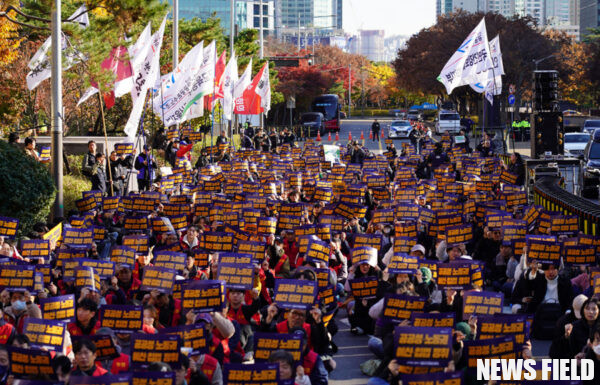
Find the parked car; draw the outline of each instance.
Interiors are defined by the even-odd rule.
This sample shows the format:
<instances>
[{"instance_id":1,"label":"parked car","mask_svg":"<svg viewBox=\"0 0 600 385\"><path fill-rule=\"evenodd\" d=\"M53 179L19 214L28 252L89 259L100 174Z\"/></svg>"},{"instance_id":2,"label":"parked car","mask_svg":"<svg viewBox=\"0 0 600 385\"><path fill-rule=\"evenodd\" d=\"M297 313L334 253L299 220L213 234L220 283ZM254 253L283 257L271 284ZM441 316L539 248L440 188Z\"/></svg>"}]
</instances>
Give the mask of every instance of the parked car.
<instances>
[{"instance_id":1,"label":"parked car","mask_svg":"<svg viewBox=\"0 0 600 385\"><path fill-rule=\"evenodd\" d=\"M324 120L324 116L322 113L314 112L308 112L301 115L300 124L302 125L304 134L307 137L312 137L317 136L318 131L322 137L325 133Z\"/></svg>"},{"instance_id":2,"label":"parked car","mask_svg":"<svg viewBox=\"0 0 600 385\"><path fill-rule=\"evenodd\" d=\"M461 126L461 120L459 114L455 111L446 110L442 110L438 113L438 117L436 119L435 130L436 134L442 135L448 133L455 134L460 132Z\"/></svg>"},{"instance_id":3,"label":"parked car","mask_svg":"<svg viewBox=\"0 0 600 385\"><path fill-rule=\"evenodd\" d=\"M590 134L586 133L575 132L573 133L566 133L564 136L564 151L563 155L566 157L576 157L583 156L586 146L590 139Z\"/></svg>"},{"instance_id":4,"label":"parked car","mask_svg":"<svg viewBox=\"0 0 600 385\"><path fill-rule=\"evenodd\" d=\"M592 140L589 140L584 150L583 158L584 162L583 173L583 177L582 196L586 198L598 198L598 189L600 182L600 130L596 130L592 136Z\"/></svg>"},{"instance_id":5,"label":"parked car","mask_svg":"<svg viewBox=\"0 0 600 385\"><path fill-rule=\"evenodd\" d=\"M423 113L419 110L413 109L408 111L407 118L409 120L418 121L422 121L423 119Z\"/></svg>"},{"instance_id":6,"label":"parked car","mask_svg":"<svg viewBox=\"0 0 600 385\"><path fill-rule=\"evenodd\" d=\"M396 120L391 122L389 126L388 135L389 138L408 138L413 128L409 121L405 120Z\"/></svg>"},{"instance_id":7,"label":"parked car","mask_svg":"<svg viewBox=\"0 0 600 385\"><path fill-rule=\"evenodd\" d=\"M590 119L589 119L584 122L583 131L589 133L589 134L593 134L597 128L600 128L600 120Z\"/></svg>"}]
</instances>

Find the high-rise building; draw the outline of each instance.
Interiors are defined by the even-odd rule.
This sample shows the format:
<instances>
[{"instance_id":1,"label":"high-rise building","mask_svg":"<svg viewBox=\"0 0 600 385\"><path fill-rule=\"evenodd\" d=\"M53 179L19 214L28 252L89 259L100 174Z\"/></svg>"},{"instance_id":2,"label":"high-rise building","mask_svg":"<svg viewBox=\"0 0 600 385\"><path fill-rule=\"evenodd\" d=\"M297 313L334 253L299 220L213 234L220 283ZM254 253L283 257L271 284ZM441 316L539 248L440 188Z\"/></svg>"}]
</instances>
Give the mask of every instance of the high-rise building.
<instances>
[{"instance_id":1,"label":"high-rise building","mask_svg":"<svg viewBox=\"0 0 600 385\"><path fill-rule=\"evenodd\" d=\"M545 25L545 0L515 0L515 12L520 16L530 16L534 18L540 26Z\"/></svg>"},{"instance_id":2,"label":"high-rise building","mask_svg":"<svg viewBox=\"0 0 600 385\"><path fill-rule=\"evenodd\" d=\"M546 0L545 9L545 20L544 24L554 26L568 25L570 21L570 0Z\"/></svg>"},{"instance_id":3,"label":"high-rise building","mask_svg":"<svg viewBox=\"0 0 600 385\"><path fill-rule=\"evenodd\" d=\"M579 0L580 4L580 31L581 37L588 36L590 28L598 28L600 25L600 0Z\"/></svg>"},{"instance_id":4,"label":"high-rise building","mask_svg":"<svg viewBox=\"0 0 600 385\"><path fill-rule=\"evenodd\" d=\"M286 29L302 27L309 28L315 28L329 30L337 29L341 24L343 11L342 4L342 0L277 0L276 23L277 28L282 28Z\"/></svg>"},{"instance_id":5,"label":"high-rise building","mask_svg":"<svg viewBox=\"0 0 600 385\"><path fill-rule=\"evenodd\" d=\"M359 54L365 56L370 60L375 62L384 61L387 59L385 49L385 30L358 30L358 36L352 36L348 41L348 50L350 53Z\"/></svg>"},{"instance_id":6,"label":"high-rise building","mask_svg":"<svg viewBox=\"0 0 600 385\"><path fill-rule=\"evenodd\" d=\"M212 16L219 18L226 34L228 34L230 29L230 0L179 0L179 16L183 19L191 19L195 17L204 21ZM259 29L260 20L260 11L259 0L235 0L235 23L239 31L240 30L251 28ZM275 29L275 0L262 0L263 6L263 27L266 35L273 33ZM172 4L173 0L168 0Z\"/></svg>"},{"instance_id":7,"label":"high-rise building","mask_svg":"<svg viewBox=\"0 0 600 385\"><path fill-rule=\"evenodd\" d=\"M515 15L515 0L437 0L436 9L437 16L460 10L462 10L473 13L478 12L496 12L508 17Z\"/></svg>"}]
</instances>

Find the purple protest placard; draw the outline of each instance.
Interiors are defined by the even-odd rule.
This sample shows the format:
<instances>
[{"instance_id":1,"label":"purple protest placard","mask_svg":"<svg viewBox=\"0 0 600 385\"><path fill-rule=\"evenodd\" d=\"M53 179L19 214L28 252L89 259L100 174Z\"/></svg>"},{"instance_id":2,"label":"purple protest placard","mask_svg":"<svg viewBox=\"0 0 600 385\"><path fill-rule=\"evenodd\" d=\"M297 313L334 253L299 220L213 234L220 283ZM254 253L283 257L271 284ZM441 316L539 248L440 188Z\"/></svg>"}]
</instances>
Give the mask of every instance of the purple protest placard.
<instances>
[{"instance_id":1,"label":"purple protest placard","mask_svg":"<svg viewBox=\"0 0 600 385\"><path fill-rule=\"evenodd\" d=\"M21 240L21 254L24 258L37 259L45 258L46 260L49 256L50 250L50 240L37 239L33 240Z\"/></svg>"},{"instance_id":2,"label":"purple protest placard","mask_svg":"<svg viewBox=\"0 0 600 385\"><path fill-rule=\"evenodd\" d=\"M8 266L4 265L0 271L0 288L10 291L18 291L27 290L31 292L35 290L35 267L31 265Z\"/></svg>"},{"instance_id":3,"label":"purple protest placard","mask_svg":"<svg viewBox=\"0 0 600 385\"><path fill-rule=\"evenodd\" d=\"M278 279L275 281L274 300L278 306L288 309L310 309L314 304L317 293L317 283L313 281L290 279Z\"/></svg>"},{"instance_id":4,"label":"purple protest placard","mask_svg":"<svg viewBox=\"0 0 600 385\"><path fill-rule=\"evenodd\" d=\"M203 323L198 324L186 325L159 329L159 334L167 334L178 335L181 339L182 343L182 347L191 349L189 355L193 356L201 354L208 353L209 347L208 339L209 335L205 329Z\"/></svg>"},{"instance_id":5,"label":"purple protest placard","mask_svg":"<svg viewBox=\"0 0 600 385\"><path fill-rule=\"evenodd\" d=\"M132 373L128 373L126 374L120 374L114 375L110 374L106 374L102 376L69 376L69 385L131 385L132 379Z\"/></svg>"},{"instance_id":6,"label":"purple protest placard","mask_svg":"<svg viewBox=\"0 0 600 385\"><path fill-rule=\"evenodd\" d=\"M102 305L99 310L101 323L101 327L108 327L118 333L131 333L142 330L143 324L143 306L127 305Z\"/></svg>"},{"instance_id":7,"label":"purple protest placard","mask_svg":"<svg viewBox=\"0 0 600 385\"><path fill-rule=\"evenodd\" d=\"M14 239L17 233L19 225L19 220L14 218L0 216L0 236L6 237L10 239Z\"/></svg>"},{"instance_id":8,"label":"purple protest placard","mask_svg":"<svg viewBox=\"0 0 600 385\"><path fill-rule=\"evenodd\" d=\"M272 352L278 350L285 350L292 354L295 362L299 362L301 358L302 344L301 336L289 334L273 333L266 333L256 332L254 335L254 357L257 362L262 361L267 361Z\"/></svg>"},{"instance_id":9,"label":"purple protest placard","mask_svg":"<svg viewBox=\"0 0 600 385\"><path fill-rule=\"evenodd\" d=\"M133 372L132 385L175 385L175 372L146 372L136 371Z\"/></svg>"},{"instance_id":10,"label":"purple protest placard","mask_svg":"<svg viewBox=\"0 0 600 385\"><path fill-rule=\"evenodd\" d=\"M244 364L225 364L223 368L223 383L229 385L263 385L268 384L279 385L279 363L257 363L248 365Z\"/></svg>"},{"instance_id":11,"label":"purple protest placard","mask_svg":"<svg viewBox=\"0 0 600 385\"><path fill-rule=\"evenodd\" d=\"M221 310L225 299L225 281L217 280L194 280L186 284L183 289L182 296L182 308L186 310L190 309L198 313L217 311Z\"/></svg>"},{"instance_id":12,"label":"purple protest placard","mask_svg":"<svg viewBox=\"0 0 600 385\"><path fill-rule=\"evenodd\" d=\"M219 263L217 278L226 282L227 289L228 288L243 290L248 290L252 288L253 284L254 270L254 264L232 263Z\"/></svg>"},{"instance_id":13,"label":"purple protest placard","mask_svg":"<svg viewBox=\"0 0 600 385\"><path fill-rule=\"evenodd\" d=\"M482 340L474 340L464 341L464 345L463 354L465 354L467 359L467 366L474 369L477 368L477 360L482 359L517 359L517 351L521 349L522 345L515 342L514 336L504 336L504 337Z\"/></svg>"},{"instance_id":14,"label":"purple protest placard","mask_svg":"<svg viewBox=\"0 0 600 385\"><path fill-rule=\"evenodd\" d=\"M368 277L360 278L356 279L348 280L353 296L357 299L367 299L376 298L379 285L378 277L374 276L370 276Z\"/></svg>"},{"instance_id":15,"label":"purple protest placard","mask_svg":"<svg viewBox=\"0 0 600 385\"><path fill-rule=\"evenodd\" d=\"M140 288L141 291L148 291L157 290L162 293L168 294L172 294L173 281L174 283L177 271L170 269L152 266L148 266L144 268L143 277Z\"/></svg>"},{"instance_id":16,"label":"purple protest placard","mask_svg":"<svg viewBox=\"0 0 600 385\"><path fill-rule=\"evenodd\" d=\"M483 291L468 291L464 293L463 302L463 319L466 320L472 315L492 315L498 313L502 313L504 300L504 294L500 293Z\"/></svg>"},{"instance_id":17,"label":"purple protest placard","mask_svg":"<svg viewBox=\"0 0 600 385\"><path fill-rule=\"evenodd\" d=\"M441 366L445 367L452 358L452 328L418 327L411 327L397 326L394 331L394 342L395 356L399 364L412 365L437 366Z\"/></svg>"},{"instance_id":18,"label":"purple protest placard","mask_svg":"<svg viewBox=\"0 0 600 385\"><path fill-rule=\"evenodd\" d=\"M131 361L134 367L140 369L146 369L151 362L159 361L167 363L173 368L179 368L180 364L179 357L181 345L181 339L179 335L163 334L156 334L134 333L131 338L131 346L132 352L131 357Z\"/></svg>"},{"instance_id":19,"label":"purple protest placard","mask_svg":"<svg viewBox=\"0 0 600 385\"><path fill-rule=\"evenodd\" d=\"M63 322L27 317L23 327L23 333L29 338L31 347L41 349L53 350L62 353L66 332L66 323Z\"/></svg>"},{"instance_id":20,"label":"purple protest placard","mask_svg":"<svg viewBox=\"0 0 600 385\"><path fill-rule=\"evenodd\" d=\"M441 313L427 313L413 312L410 318L411 324L416 327L447 327L454 328L455 320L455 312Z\"/></svg>"},{"instance_id":21,"label":"purple protest placard","mask_svg":"<svg viewBox=\"0 0 600 385\"><path fill-rule=\"evenodd\" d=\"M439 373L416 374L410 375L401 375L402 385L420 385L424 384L447 385L458 385L462 384L463 378L463 372L448 372L446 373L443 372Z\"/></svg>"},{"instance_id":22,"label":"purple protest placard","mask_svg":"<svg viewBox=\"0 0 600 385\"><path fill-rule=\"evenodd\" d=\"M75 297L72 293L68 295L46 298L40 300L42 314L44 319L71 322L75 320Z\"/></svg>"}]
</instances>

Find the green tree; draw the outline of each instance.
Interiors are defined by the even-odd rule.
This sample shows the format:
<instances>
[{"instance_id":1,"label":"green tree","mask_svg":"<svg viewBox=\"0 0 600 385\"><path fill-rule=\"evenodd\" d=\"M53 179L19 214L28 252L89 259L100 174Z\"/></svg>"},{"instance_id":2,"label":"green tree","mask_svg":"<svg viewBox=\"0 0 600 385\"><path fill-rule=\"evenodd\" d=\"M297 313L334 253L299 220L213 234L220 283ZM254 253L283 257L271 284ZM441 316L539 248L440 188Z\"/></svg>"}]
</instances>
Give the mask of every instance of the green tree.
<instances>
[{"instance_id":1,"label":"green tree","mask_svg":"<svg viewBox=\"0 0 600 385\"><path fill-rule=\"evenodd\" d=\"M43 165L33 159L20 150L0 140L0 172L2 176L0 183L0 215L20 219L19 233L25 235L29 233L36 222L46 222L55 198L56 190L48 169Z\"/></svg>"}]
</instances>

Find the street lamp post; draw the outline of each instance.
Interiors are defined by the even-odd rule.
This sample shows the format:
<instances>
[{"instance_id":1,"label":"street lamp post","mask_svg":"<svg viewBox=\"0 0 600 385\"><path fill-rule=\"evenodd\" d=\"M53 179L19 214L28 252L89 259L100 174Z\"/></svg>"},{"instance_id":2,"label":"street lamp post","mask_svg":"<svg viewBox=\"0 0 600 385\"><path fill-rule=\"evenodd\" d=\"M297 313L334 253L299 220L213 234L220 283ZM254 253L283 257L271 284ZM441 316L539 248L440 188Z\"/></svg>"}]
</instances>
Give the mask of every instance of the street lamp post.
<instances>
[{"instance_id":1,"label":"street lamp post","mask_svg":"<svg viewBox=\"0 0 600 385\"><path fill-rule=\"evenodd\" d=\"M63 146L62 137L63 133L62 120L62 111L63 107L62 102L62 56L61 0L55 0L52 12L52 52L51 73L52 79L51 84L52 88L51 93L52 136L52 172L54 181L57 189L57 193L53 209L53 218L64 217L63 189Z\"/></svg>"}]
</instances>

